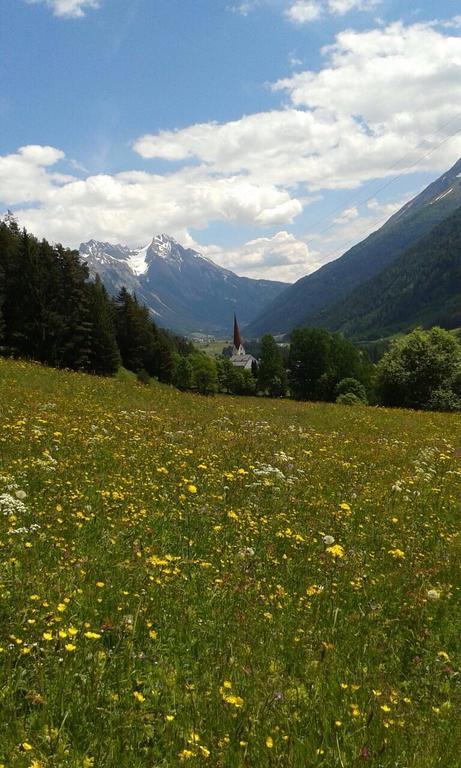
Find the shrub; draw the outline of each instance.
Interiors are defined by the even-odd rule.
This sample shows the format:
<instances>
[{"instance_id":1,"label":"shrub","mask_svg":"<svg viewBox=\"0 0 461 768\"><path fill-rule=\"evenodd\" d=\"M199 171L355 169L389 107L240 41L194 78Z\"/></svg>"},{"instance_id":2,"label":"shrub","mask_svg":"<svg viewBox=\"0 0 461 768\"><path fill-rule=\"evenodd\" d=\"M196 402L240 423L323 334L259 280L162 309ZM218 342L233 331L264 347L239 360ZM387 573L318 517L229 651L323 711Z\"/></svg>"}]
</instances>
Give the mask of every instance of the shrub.
<instances>
[{"instance_id":1,"label":"shrub","mask_svg":"<svg viewBox=\"0 0 461 768\"><path fill-rule=\"evenodd\" d=\"M145 369L140 369L136 374L137 381L141 384L146 385L150 383L151 378Z\"/></svg>"},{"instance_id":2,"label":"shrub","mask_svg":"<svg viewBox=\"0 0 461 768\"><path fill-rule=\"evenodd\" d=\"M417 329L404 337L395 340L389 350L383 357L377 367L377 388L381 401L384 405L417 408L429 408L435 393L440 390L453 392L459 380L459 371L461 367L461 346L454 336L447 331L440 328L433 328L428 331Z\"/></svg>"},{"instance_id":3,"label":"shrub","mask_svg":"<svg viewBox=\"0 0 461 768\"><path fill-rule=\"evenodd\" d=\"M365 403L367 402L367 396L365 388L363 384L356 379L350 377L342 379L337 385L336 388L336 394L338 397L342 395L350 394L354 394L358 399Z\"/></svg>"},{"instance_id":4,"label":"shrub","mask_svg":"<svg viewBox=\"0 0 461 768\"><path fill-rule=\"evenodd\" d=\"M339 395L336 399L336 403L344 405L357 405L364 404L364 401L355 394L351 392L347 392Z\"/></svg>"},{"instance_id":5,"label":"shrub","mask_svg":"<svg viewBox=\"0 0 461 768\"><path fill-rule=\"evenodd\" d=\"M461 411L461 399L450 389L439 388L433 392L427 407L429 410L442 411Z\"/></svg>"}]
</instances>

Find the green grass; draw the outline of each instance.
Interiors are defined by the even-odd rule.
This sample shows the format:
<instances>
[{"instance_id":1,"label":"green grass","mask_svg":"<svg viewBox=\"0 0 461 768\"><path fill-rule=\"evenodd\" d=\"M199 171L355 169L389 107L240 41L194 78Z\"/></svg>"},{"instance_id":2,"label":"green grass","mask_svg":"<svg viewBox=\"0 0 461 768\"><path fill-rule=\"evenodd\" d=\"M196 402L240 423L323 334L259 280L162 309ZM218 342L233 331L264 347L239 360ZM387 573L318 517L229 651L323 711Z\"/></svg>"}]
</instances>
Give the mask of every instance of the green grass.
<instances>
[{"instance_id":1,"label":"green grass","mask_svg":"<svg viewBox=\"0 0 461 768\"><path fill-rule=\"evenodd\" d=\"M10 768L167 768L176 766L342 768L367 764L379 768L459 768L461 687L460 516L461 463L459 416L225 397L202 398L157 385L142 387L130 381L105 380L0 360L0 619L0 765ZM335 537L332 549L322 541L324 535Z\"/></svg>"}]
</instances>

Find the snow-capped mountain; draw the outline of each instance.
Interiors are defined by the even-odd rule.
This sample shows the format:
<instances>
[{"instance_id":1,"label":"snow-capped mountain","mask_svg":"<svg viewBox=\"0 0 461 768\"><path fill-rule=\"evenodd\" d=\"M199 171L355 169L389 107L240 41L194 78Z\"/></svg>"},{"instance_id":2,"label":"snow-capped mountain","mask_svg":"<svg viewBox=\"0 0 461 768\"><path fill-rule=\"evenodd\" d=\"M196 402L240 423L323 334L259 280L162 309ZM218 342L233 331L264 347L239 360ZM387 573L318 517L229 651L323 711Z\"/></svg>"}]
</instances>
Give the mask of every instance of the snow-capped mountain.
<instances>
[{"instance_id":1,"label":"snow-capped mountain","mask_svg":"<svg viewBox=\"0 0 461 768\"><path fill-rule=\"evenodd\" d=\"M80 257L86 261L92 276L99 275L109 293L115 294L124 286L149 307L156 321L161 325L183 333L200 332L226 336L230 333L233 311L237 312L242 326L251 321L287 286L283 283L266 280L258 280L242 277L216 264L193 249L185 248L170 236L163 234L155 236L147 246L138 249L92 240L80 245Z\"/></svg>"}]
</instances>

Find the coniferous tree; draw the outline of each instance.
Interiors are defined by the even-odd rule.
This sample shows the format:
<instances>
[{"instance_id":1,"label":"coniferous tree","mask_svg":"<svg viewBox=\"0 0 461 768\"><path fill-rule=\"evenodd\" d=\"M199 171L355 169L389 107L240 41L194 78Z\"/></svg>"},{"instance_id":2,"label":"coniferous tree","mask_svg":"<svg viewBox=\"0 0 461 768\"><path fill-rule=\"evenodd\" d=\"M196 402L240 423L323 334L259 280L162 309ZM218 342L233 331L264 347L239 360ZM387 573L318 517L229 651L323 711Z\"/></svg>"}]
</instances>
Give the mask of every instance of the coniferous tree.
<instances>
[{"instance_id":1,"label":"coniferous tree","mask_svg":"<svg viewBox=\"0 0 461 768\"><path fill-rule=\"evenodd\" d=\"M93 373L101 375L112 375L120 368L121 361L116 339L114 314L113 306L98 275L95 281L88 283L86 287L91 326L90 343L89 370Z\"/></svg>"},{"instance_id":2,"label":"coniferous tree","mask_svg":"<svg viewBox=\"0 0 461 768\"><path fill-rule=\"evenodd\" d=\"M80 261L78 251L71 251L58 245L56 249L60 261L62 278L61 287L61 299L65 304L66 309L64 313L64 332L61 342L60 365L80 370L90 370L90 348L91 324L86 283L88 276L88 267Z\"/></svg>"}]
</instances>

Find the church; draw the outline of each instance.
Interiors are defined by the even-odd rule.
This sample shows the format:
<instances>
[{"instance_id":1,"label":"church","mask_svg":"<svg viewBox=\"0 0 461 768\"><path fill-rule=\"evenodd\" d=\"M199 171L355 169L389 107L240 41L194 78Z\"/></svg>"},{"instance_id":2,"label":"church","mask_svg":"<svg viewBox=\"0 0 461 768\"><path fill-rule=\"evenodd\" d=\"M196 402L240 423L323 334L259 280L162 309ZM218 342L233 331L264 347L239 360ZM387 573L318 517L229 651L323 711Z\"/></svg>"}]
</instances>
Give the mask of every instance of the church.
<instances>
[{"instance_id":1,"label":"church","mask_svg":"<svg viewBox=\"0 0 461 768\"><path fill-rule=\"evenodd\" d=\"M252 371L253 364L257 364L257 360L250 354L246 354L244 347L243 347L236 315L234 314L234 322L233 345L233 352L230 361L235 367L250 371Z\"/></svg>"}]
</instances>

